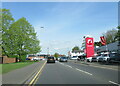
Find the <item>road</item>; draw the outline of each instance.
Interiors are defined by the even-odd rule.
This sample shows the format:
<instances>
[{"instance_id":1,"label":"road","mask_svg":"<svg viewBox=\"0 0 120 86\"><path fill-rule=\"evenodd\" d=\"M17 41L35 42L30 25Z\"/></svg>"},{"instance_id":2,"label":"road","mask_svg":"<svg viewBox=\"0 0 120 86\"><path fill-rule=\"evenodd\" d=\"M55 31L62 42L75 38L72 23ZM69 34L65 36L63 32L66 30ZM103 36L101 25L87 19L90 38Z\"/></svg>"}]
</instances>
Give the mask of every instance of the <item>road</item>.
<instances>
[{"instance_id":1,"label":"road","mask_svg":"<svg viewBox=\"0 0 120 86\"><path fill-rule=\"evenodd\" d=\"M111 84L118 85L118 71L114 70L106 69L99 68L86 65L74 64L76 63L70 62L56 62L55 64L53 63L46 63L45 67L44 67L42 72L36 80L34 84Z\"/></svg>"}]
</instances>

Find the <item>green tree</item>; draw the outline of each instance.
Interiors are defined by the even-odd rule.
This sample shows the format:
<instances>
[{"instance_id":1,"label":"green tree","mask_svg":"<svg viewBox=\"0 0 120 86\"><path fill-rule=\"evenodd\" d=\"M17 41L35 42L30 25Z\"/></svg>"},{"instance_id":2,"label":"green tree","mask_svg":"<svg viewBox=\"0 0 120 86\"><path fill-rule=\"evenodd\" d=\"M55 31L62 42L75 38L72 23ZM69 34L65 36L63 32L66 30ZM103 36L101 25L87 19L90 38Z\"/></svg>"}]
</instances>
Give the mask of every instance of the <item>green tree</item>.
<instances>
[{"instance_id":1,"label":"green tree","mask_svg":"<svg viewBox=\"0 0 120 86\"><path fill-rule=\"evenodd\" d=\"M21 60L25 60L24 59L27 54L35 54L41 51L39 50L41 49L39 45L40 42L39 41L36 36L35 30L34 29L30 23L29 23L24 17L20 19L13 23L10 28L11 28L9 31L9 38L7 38L11 40L9 40L9 44L7 45L11 45L11 48L14 47L13 51L10 53L9 54L13 56L13 54L16 55L18 55ZM10 48L7 50L11 50Z\"/></svg>"},{"instance_id":2,"label":"green tree","mask_svg":"<svg viewBox=\"0 0 120 86\"><path fill-rule=\"evenodd\" d=\"M94 46L102 46L101 42L100 41L98 42L94 42Z\"/></svg>"},{"instance_id":3,"label":"green tree","mask_svg":"<svg viewBox=\"0 0 120 86\"><path fill-rule=\"evenodd\" d=\"M105 33L103 33L103 36L105 36L107 44L115 42L116 41L115 37L116 39L116 35L118 31L115 29L111 29L113 30L109 30Z\"/></svg>"},{"instance_id":4,"label":"green tree","mask_svg":"<svg viewBox=\"0 0 120 86\"><path fill-rule=\"evenodd\" d=\"M8 52L6 48L10 46L6 46L8 43L8 37L9 37L8 33L11 25L14 21L14 18L13 18L11 13L10 13L9 9L0 9L0 13L1 15L0 16L2 16L0 19L0 27L1 25L2 29L0 29L2 31L0 31L2 34L2 38L0 47L1 45L2 49L2 55L7 55L8 57ZM11 49L11 51L12 51L12 50Z\"/></svg>"},{"instance_id":5,"label":"green tree","mask_svg":"<svg viewBox=\"0 0 120 86\"><path fill-rule=\"evenodd\" d=\"M117 27L118 31L116 35L116 38L119 42L120 40L120 26Z\"/></svg>"},{"instance_id":6,"label":"green tree","mask_svg":"<svg viewBox=\"0 0 120 86\"><path fill-rule=\"evenodd\" d=\"M80 50L78 46L76 46L72 48L72 52L74 52L76 50Z\"/></svg>"},{"instance_id":7,"label":"green tree","mask_svg":"<svg viewBox=\"0 0 120 86\"><path fill-rule=\"evenodd\" d=\"M58 58L60 56L58 55L60 54L56 53L55 52L54 57Z\"/></svg>"},{"instance_id":8,"label":"green tree","mask_svg":"<svg viewBox=\"0 0 120 86\"><path fill-rule=\"evenodd\" d=\"M41 47L39 45L40 41L37 38L34 28L32 26L24 17L20 19L15 22L9 10L7 9L1 9L0 15L1 13L2 15L2 19L0 19L0 25L2 25L2 28L0 32L2 33L2 39L0 47L1 45L2 47L2 53L3 55L7 55L9 57L19 57L20 60L23 61L25 60L27 54L35 54L41 51Z\"/></svg>"}]
</instances>

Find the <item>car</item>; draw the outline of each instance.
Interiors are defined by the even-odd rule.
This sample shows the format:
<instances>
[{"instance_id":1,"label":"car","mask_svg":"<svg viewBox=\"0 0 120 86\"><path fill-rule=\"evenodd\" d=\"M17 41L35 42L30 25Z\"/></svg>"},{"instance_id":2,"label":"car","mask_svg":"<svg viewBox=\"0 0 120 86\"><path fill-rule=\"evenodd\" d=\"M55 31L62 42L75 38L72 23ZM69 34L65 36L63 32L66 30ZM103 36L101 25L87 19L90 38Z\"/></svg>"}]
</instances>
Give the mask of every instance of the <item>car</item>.
<instances>
[{"instance_id":1,"label":"car","mask_svg":"<svg viewBox=\"0 0 120 86\"><path fill-rule=\"evenodd\" d=\"M120 55L118 53L114 52L110 53L109 56L111 58L108 58L108 62L120 62Z\"/></svg>"},{"instance_id":2,"label":"car","mask_svg":"<svg viewBox=\"0 0 120 86\"><path fill-rule=\"evenodd\" d=\"M47 57L47 63L55 63L55 57L49 56L51 57Z\"/></svg>"},{"instance_id":3,"label":"car","mask_svg":"<svg viewBox=\"0 0 120 86\"><path fill-rule=\"evenodd\" d=\"M109 58L109 54L100 54L102 55L98 58L98 62L107 62L110 57Z\"/></svg>"},{"instance_id":4,"label":"car","mask_svg":"<svg viewBox=\"0 0 120 86\"><path fill-rule=\"evenodd\" d=\"M59 62L67 62L68 60L68 58L66 57L60 57Z\"/></svg>"},{"instance_id":5,"label":"car","mask_svg":"<svg viewBox=\"0 0 120 86\"><path fill-rule=\"evenodd\" d=\"M73 60L77 60L78 58L78 56L74 56L69 59Z\"/></svg>"},{"instance_id":6,"label":"car","mask_svg":"<svg viewBox=\"0 0 120 86\"><path fill-rule=\"evenodd\" d=\"M59 56L57 60L58 60L59 62L60 58Z\"/></svg>"},{"instance_id":7,"label":"car","mask_svg":"<svg viewBox=\"0 0 120 86\"><path fill-rule=\"evenodd\" d=\"M92 62L92 58L94 57L90 57L86 58L87 62Z\"/></svg>"},{"instance_id":8,"label":"car","mask_svg":"<svg viewBox=\"0 0 120 86\"><path fill-rule=\"evenodd\" d=\"M97 57L97 62L102 62L103 60L103 56L102 55Z\"/></svg>"},{"instance_id":9,"label":"car","mask_svg":"<svg viewBox=\"0 0 120 86\"><path fill-rule=\"evenodd\" d=\"M96 56L92 58L92 62L97 62L97 57L99 56Z\"/></svg>"}]
</instances>

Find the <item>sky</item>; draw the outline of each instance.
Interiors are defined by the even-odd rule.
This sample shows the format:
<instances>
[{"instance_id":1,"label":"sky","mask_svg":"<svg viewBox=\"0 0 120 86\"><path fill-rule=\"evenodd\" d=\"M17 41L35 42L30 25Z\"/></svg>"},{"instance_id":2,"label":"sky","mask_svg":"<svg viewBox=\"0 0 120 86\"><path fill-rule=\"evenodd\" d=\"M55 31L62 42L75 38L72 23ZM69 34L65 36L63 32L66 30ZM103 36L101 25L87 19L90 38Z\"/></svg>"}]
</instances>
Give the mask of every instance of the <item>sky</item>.
<instances>
[{"instance_id":1,"label":"sky","mask_svg":"<svg viewBox=\"0 0 120 86\"><path fill-rule=\"evenodd\" d=\"M117 27L118 23L118 2L3 2L2 4L2 8L10 9L11 14L12 14L14 19L17 20L23 17L25 17L29 22L34 27L37 34L37 37L40 41L40 45L42 48L41 54L47 54L48 52L51 54L58 53L67 55L68 51L69 51L75 46L79 46L80 48L83 41L83 36L87 35L91 35L94 39L94 41L100 41L100 38L99 38L102 34L103 33L116 27ZM40 28L43 27L45 28Z\"/></svg>"}]
</instances>

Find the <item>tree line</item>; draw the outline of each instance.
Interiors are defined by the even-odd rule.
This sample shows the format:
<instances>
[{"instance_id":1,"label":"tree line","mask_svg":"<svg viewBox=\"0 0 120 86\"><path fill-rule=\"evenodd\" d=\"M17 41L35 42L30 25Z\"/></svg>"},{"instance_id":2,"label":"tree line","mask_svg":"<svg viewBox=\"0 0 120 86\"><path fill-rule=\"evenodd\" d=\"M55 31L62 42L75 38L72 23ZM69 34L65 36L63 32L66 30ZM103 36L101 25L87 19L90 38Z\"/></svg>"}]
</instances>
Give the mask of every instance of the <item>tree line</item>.
<instances>
[{"instance_id":1,"label":"tree line","mask_svg":"<svg viewBox=\"0 0 120 86\"><path fill-rule=\"evenodd\" d=\"M101 34L103 36L106 38L106 44L108 44L118 41L120 46L120 26L118 26L118 28L117 26L115 30L115 28L107 31ZM72 48L72 52L77 51L75 50L79 51L80 50L79 46L75 46ZM103 46L99 40L98 42L94 42L94 46ZM85 48L85 43L83 41L82 46L83 47ZM99 39L100 39L100 38L99 37Z\"/></svg>"},{"instance_id":2,"label":"tree line","mask_svg":"<svg viewBox=\"0 0 120 86\"><path fill-rule=\"evenodd\" d=\"M37 38L35 30L33 26L28 22L26 18L23 17L19 19L16 22L15 20L12 16L12 14L11 14L9 9L1 9L2 19L0 20L0 24L2 27L1 31L0 32L2 33L2 37L1 44L2 55L5 56L16 58L19 58L21 62L22 61L25 61L26 55L29 54L35 54L41 51L41 47L39 45L40 41Z\"/></svg>"},{"instance_id":3,"label":"tree line","mask_svg":"<svg viewBox=\"0 0 120 86\"><path fill-rule=\"evenodd\" d=\"M115 30L115 28L107 31L104 33L101 34L106 38L106 44L108 44L118 41L120 41L120 26L118 26L118 28L117 26ZM95 42L94 45L97 46L102 46L101 42L99 41L100 42Z\"/></svg>"}]
</instances>

